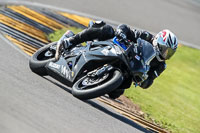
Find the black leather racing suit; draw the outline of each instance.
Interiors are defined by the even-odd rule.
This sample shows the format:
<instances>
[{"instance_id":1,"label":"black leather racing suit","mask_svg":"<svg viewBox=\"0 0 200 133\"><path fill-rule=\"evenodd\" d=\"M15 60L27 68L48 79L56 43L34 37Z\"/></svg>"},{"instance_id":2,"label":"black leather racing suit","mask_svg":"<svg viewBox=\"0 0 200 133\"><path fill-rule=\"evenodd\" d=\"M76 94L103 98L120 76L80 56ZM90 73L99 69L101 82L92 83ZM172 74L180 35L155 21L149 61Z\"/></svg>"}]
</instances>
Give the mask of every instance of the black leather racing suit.
<instances>
[{"instance_id":1,"label":"black leather racing suit","mask_svg":"<svg viewBox=\"0 0 200 133\"><path fill-rule=\"evenodd\" d=\"M90 41L96 39L103 41L105 40L112 39L116 34L115 30L109 25L107 25L103 22L99 23L95 23L93 26L86 29L72 37L69 41L73 45L79 44L86 41ZM150 65L150 69L148 73L149 77L139 86L145 89L152 85L153 82L155 78L159 76L165 69L166 65L165 62L159 62L156 57L151 61ZM126 35L127 39L136 43L137 39L140 38L145 40L151 43L151 45L154 37L154 36L148 32L146 31L142 31L134 29L135 30L130 29L127 25L123 24L122 24L118 26L117 29L121 29L122 32ZM124 89L129 88L132 82L130 79L130 82L124 86L121 86L123 90Z\"/></svg>"}]
</instances>

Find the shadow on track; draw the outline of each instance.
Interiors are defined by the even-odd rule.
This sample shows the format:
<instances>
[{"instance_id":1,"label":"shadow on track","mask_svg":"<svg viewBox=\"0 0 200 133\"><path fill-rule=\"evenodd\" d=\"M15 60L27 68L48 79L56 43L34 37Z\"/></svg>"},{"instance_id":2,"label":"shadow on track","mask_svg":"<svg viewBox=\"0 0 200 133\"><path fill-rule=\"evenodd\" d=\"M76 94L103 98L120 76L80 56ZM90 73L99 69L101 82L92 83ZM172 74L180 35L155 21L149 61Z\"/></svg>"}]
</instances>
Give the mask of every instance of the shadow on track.
<instances>
[{"instance_id":1,"label":"shadow on track","mask_svg":"<svg viewBox=\"0 0 200 133\"><path fill-rule=\"evenodd\" d=\"M95 102L91 100L86 100L88 101L83 101L86 103L99 110L115 118L116 119L120 120L120 121L125 123L137 129L146 133L151 133L151 132L139 125L135 123L129 119L121 115L110 111L104 107Z\"/></svg>"},{"instance_id":2,"label":"shadow on track","mask_svg":"<svg viewBox=\"0 0 200 133\"><path fill-rule=\"evenodd\" d=\"M42 77L52 83L61 88L69 93L71 93L71 89L66 87L67 86L62 85L62 83L55 82L55 80L53 80L48 77Z\"/></svg>"},{"instance_id":3,"label":"shadow on track","mask_svg":"<svg viewBox=\"0 0 200 133\"><path fill-rule=\"evenodd\" d=\"M105 113L106 114L111 116L116 119L129 125L143 132L147 133L151 133L152 132L148 130L139 125L131 120L119 114L113 112L100 105L94 101L92 100L84 100L86 101L80 100L81 101L90 105L96 109L97 109ZM54 80L50 79L47 77L42 77L52 83L61 88L69 93L71 93L71 89L66 87L67 86L62 85L62 83L55 82Z\"/></svg>"}]
</instances>

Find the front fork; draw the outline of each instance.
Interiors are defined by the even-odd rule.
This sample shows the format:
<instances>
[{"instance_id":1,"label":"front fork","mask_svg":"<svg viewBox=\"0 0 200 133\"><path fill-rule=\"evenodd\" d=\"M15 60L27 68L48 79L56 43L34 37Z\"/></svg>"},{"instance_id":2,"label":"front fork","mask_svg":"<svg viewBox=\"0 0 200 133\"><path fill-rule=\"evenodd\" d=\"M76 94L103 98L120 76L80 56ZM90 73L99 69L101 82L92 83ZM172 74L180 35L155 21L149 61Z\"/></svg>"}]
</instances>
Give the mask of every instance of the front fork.
<instances>
[{"instance_id":1,"label":"front fork","mask_svg":"<svg viewBox=\"0 0 200 133\"><path fill-rule=\"evenodd\" d=\"M95 79L99 78L103 76L107 73L113 70L115 68L113 66L106 64L104 66L99 69L97 69L88 73L87 76Z\"/></svg>"}]
</instances>

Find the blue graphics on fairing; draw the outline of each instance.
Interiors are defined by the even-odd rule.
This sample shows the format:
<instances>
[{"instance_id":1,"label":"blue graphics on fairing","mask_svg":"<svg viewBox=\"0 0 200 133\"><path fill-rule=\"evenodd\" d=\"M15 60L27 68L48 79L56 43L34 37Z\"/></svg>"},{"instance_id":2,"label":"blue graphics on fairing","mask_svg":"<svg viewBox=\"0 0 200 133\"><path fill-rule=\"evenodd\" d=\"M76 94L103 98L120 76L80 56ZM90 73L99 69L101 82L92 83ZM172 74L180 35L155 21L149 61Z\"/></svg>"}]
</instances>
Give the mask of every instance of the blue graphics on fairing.
<instances>
[{"instance_id":1,"label":"blue graphics on fairing","mask_svg":"<svg viewBox=\"0 0 200 133\"><path fill-rule=\"evenodd\" d=\"M113 39L113 43L114 43L120 46L125 50L128 48L123 44L117 41L117 37L114 37Z\"/></svg>"}]
</instances>

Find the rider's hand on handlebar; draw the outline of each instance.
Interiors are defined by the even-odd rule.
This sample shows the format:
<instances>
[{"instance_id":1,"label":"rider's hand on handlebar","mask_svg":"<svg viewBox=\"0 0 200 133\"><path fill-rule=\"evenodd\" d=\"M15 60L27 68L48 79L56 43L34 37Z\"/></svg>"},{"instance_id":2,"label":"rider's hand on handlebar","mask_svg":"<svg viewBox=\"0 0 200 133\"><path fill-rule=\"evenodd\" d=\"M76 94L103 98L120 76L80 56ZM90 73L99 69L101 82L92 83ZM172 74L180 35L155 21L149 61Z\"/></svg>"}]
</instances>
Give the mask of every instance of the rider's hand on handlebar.
<instances>
[{"instance_id":1,"label":"rider's hand on handlebar","mask_svg":"<svg viewBox=\"0 0 200 133\"><path fill-rule=\"evenodd\" d=\"M119 42L123 43L128 46L131 44L130 40L127 39L127 37L124 32L120 29L118 29L115 34L118 39Z\"/></svg>"},{"instance_id":2,"label":"rider's hand on handlebar","mask_svg":"<svg viewBox=\"0 0 200 133\"><path fill-rule=\"evenodd\" d=\"M120 40L127 40L127 37L121 29L118 29L116 32L116 37Z\"/></svg>"}]
</instances>

